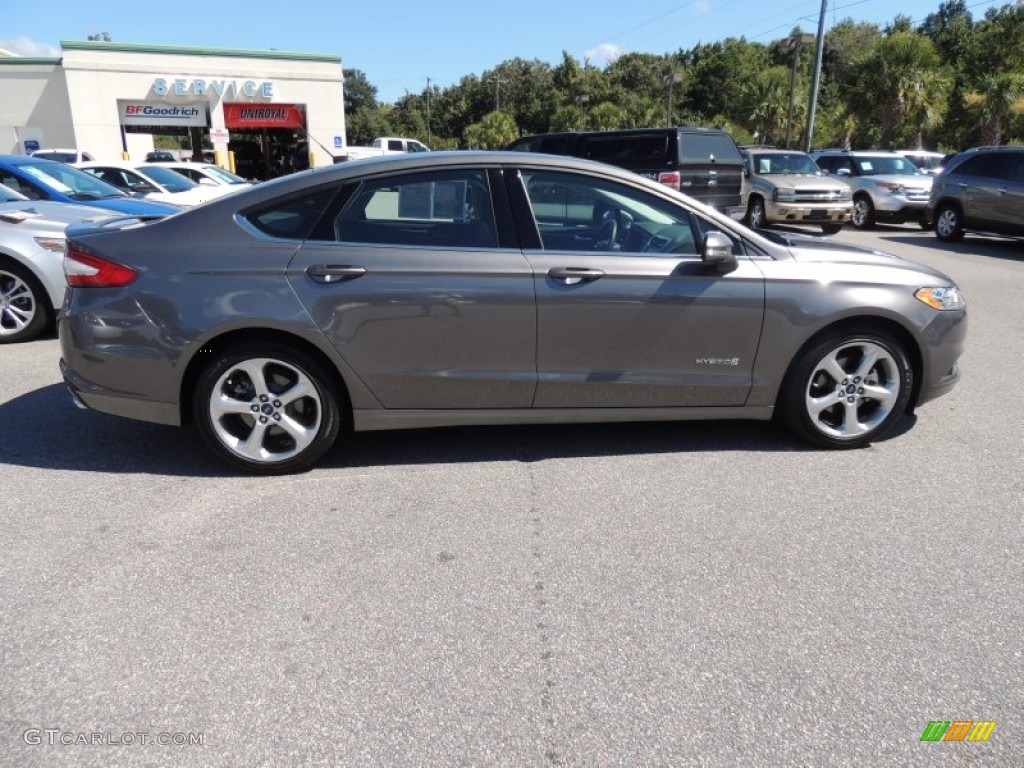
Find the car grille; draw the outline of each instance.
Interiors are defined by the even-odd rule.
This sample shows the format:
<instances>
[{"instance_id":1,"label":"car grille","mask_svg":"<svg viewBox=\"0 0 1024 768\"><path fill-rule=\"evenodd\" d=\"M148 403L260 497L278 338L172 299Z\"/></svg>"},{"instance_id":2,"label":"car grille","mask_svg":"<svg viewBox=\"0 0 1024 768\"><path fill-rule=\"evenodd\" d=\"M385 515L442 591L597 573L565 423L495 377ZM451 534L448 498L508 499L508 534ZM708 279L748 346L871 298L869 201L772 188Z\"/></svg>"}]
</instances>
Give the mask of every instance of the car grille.
<instances>
[{"instance_id":1,"label":"car grille","mask_svg":"<svg viewBox=\"0 0 1024 768\"><path fill-rule=\"evenodd\" d=\"M905 190L905 196L909 201L922 202L928 202L930 195L930 188L913 188L907 187Z\"/></svg>"},{"instance_id":2,"label":"car grille","mask_svg":"<svg viewBox=\"0 0 1024 768\"><path fill-rule=\"evenodd\" d=\"M834 189L803 189L795 191L794 202L803 203L837 202L841 199L842 191Z\"/></svg>"}]
</instances>

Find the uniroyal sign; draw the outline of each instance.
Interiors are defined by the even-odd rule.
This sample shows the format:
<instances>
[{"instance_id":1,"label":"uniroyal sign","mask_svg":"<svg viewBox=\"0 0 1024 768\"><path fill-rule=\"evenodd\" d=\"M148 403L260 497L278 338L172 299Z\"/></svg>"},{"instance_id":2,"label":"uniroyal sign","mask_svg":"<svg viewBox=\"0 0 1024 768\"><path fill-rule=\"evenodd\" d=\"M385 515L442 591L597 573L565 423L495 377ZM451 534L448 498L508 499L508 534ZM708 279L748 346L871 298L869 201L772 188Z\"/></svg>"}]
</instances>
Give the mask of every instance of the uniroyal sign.
<instances>
[{"instance_id":1,"label":"uniroyal sign","mask_svg":"<svg viewBox=\"0 0 1024 768\"><path fill-rule=\"evenodd\" d=\"M293 104L261 104L227 103L223 105L225 126L230 129L259 128L298 128L304 126L303 114L299 107Z\"/></svg>"},{"instance_id":2,"label":"uniroyal sign","mask_svg":"<svg viewBox=\"0 0 1024 768\"><path fill-rule=\"evenodd\" d=\"M208 124L205 104L195 105L173 105L162 102L150 102L120 101L119 106L121 125L144 125L187 126L200 127Z\"/></svg>"}]
</instances>

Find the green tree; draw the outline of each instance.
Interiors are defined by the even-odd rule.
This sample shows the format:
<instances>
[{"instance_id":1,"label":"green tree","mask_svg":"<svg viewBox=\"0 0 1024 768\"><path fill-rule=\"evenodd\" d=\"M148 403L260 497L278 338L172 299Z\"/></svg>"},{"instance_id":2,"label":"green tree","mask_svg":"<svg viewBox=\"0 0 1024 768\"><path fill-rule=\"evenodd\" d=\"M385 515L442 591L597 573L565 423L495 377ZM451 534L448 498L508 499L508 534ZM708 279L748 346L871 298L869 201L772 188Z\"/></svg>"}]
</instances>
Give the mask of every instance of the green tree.
<instances>
[{"instance_id":1,"label":"green tree","mask_svg":"<svg viewBox=\"0 0 1024 768\"><path fill-rule=\"evenodd\" d=\"M520 135L514 119L509 113L502 111L493 111L483 117L481 121L472 124L465 129L465 139L470 148L491 149L501 149L516 139Z\"/></svg>"}]
</instances>

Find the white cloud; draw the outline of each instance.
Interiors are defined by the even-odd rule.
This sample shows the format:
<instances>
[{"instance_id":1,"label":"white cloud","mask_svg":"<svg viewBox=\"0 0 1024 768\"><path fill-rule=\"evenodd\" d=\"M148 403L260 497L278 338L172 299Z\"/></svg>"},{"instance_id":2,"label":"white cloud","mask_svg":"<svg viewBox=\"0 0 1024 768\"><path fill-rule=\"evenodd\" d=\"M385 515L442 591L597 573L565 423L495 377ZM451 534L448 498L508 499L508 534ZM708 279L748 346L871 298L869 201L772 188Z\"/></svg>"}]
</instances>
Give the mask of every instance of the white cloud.
<instances>
[{"instance_id":1,"label":"white cloud","mask_svg":"<svg viewBox=\"0 0 1024 768\"><path fill-rule=\"evenodd\" d=\"M623 48L611 43L604 43L584 51L584 60L589 62L593 65L599 67L605 66L613 62L626 52Z\"/></svg>"},{"instance_id":2,"label":"white cloud","mask_svg":"<svg viewBox=\"0 0 1024 768\"><path fill-rule=\"evenodd\" d=\"M696 16L701 17L708 15L711 11L711 4L709 0L696 0L692 3L691 8Z\"/></svg>"},{"instance_id":3,"label":"white cloud","mask_svg":"<svg viewBox=\"0 0 1024 768\"><path fill-rule=\"evenodd\" d=\"M35 41L25 37L0 39L0 48L20 56L31 57L56 57L60 56L60 49L52 45Z\"/></svg>"}]
</instances>

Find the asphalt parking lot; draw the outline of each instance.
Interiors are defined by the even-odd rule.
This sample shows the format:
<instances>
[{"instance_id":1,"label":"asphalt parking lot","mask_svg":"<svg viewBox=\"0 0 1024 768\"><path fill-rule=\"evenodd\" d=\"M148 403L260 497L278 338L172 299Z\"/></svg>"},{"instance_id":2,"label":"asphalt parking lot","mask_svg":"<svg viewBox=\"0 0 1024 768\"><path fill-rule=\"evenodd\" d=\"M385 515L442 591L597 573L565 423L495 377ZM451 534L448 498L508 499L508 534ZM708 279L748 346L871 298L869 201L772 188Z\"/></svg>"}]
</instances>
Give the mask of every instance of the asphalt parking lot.
<instances>
[{"instance_id":1,"label":"asphalt parking lot","mask_svg":"<svg viewBox=\"0 0 1024 768\"><path fill-rule=\"evenodd\" d=\"M855 453L814 451L767 424L737 422L432 430L356 435L307 475L262 480L233 474L208 455L194 433L75 410L58 379L56 338L0 349L0 703L0 766L546 765L871 766L1024 764L1024 502L1022 412L1016 401L1024 351L1024 245L979 237L947 246L908 224L837 236L935 265L958 280L972 312L962 381L951 394L923 407L888 439ZM988 742L920 742L930 721L996 721Z\"/></svg>"}]
</instances>

